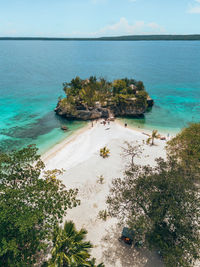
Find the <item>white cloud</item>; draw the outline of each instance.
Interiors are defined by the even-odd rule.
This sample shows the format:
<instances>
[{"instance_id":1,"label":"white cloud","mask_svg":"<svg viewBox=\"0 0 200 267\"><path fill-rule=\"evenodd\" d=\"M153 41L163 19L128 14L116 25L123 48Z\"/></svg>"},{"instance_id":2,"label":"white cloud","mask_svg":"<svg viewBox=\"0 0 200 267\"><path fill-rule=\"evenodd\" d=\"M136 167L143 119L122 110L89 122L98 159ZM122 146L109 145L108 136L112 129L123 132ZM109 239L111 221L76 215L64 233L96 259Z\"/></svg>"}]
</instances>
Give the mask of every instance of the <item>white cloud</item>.
<instances>
[{"instance_id":1,"label":"white cloud","mask_svg":"<svg viewBox=\"0 0 200 267\"><path fill-rule=\"evenodd\" d=\"M153 22L149 23L148 22L147 26L153 29L157 29L161 30L161 28L157 23Z\"/></svg>"},{"instance_id":2,"label":"white cloud","mask_svg":"<svg viewBox=\"0 0 200 267\"><path fill-rule=\"evenodd\" d=\"M59 33L59 36L66 37L95 37L114 36L133 35L137 35L158 34L163 34L166 32L164 28L154 22L150 22L146 23L145 21L136 21L134 24L130 24L126 18L122 17L118 22L110 25L108 25L99 30L95 32L85 32L81 31L81 32L78 31L70 33Z\"/></svg>"},{"instance_id":3,"label":"white cloud","mask_svg":"<svg viewBox=\"0 0 200 267\"><path fill-rule=\"evenodd\" d=\"M122 17L123 18L120 18L119 22L115 23L111 25L108 25L96 32L91 35L98 36L112 36L127 35L146 34L156 34L165 32L165 29L156 23L154 22L146 23L143 21L137 21L133 24L130 24L126 18Z\"/></svg>"},{"instance_id":4,"label":"white cloud","mask_svg":"<svg viewBox=\"0 0 200 267\"><path fill-rule=\"evenodd\" d=\"M188 13L195 14L200 14L200 6L196 6L194 7L190 7L188 11Z\"/></svg>"},{"instance_id":5,"label":"white cloud","mask_svg":"<svg viewBox=\"0 0 200 267\"><path fill-rule=\"evenodd\" d=\"M200 0L196 0L194 1L198 3L199 4L191 5L190 5L188 10L187 11L188 13L193 14L200 14L200 7L199 3L200 5Z\"/></svg>"}]
</instances>

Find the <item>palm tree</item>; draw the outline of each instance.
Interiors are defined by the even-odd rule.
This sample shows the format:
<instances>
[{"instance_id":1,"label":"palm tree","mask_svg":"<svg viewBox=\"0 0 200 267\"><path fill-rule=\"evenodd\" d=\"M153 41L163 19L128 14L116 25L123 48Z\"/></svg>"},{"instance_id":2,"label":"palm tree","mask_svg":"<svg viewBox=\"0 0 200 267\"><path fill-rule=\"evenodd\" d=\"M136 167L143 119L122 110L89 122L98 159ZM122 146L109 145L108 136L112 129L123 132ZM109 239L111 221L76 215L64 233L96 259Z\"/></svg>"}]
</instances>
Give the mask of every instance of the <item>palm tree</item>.
<instances>
[{"instance_id":1,"label":"palm tree","mask_svg":"<svg viewBox=\"0 0 200 267\"><path fill-rule=\"evenodd\" d=\"M151 135L147 140L147 144L150 144L151 141L151 145L154 145L154 139L156 138L160 138L160 135L159 135L157 130L153 130Z\"/></svg>"},{"instance_id":2,"label":"palm tree","mask_svg":"<svg viewBox=\"0 0 200 267\"><path fill-rule=\"evenodd\" d=\"M71 267L90 266L90 258L89 249L92 248L92 244L89 242L84 241L84 240L86 236L87 232L84 228L79 231L76 230L75 225L72 221L69 221L64 223L64 228L58 227L56 229L53 236L53 242L52 257L49 262L48 266L51 267Z\"/></svg>"},{"instance_id":3,"label":"palm tree","mask_svg":"<svg viewBox=\"0 0 200 267\"><path fill-rule=\"evenodd\" d=\"M88 262L90 267L104 267L106 266L102 263L101 263L97 265L96 264L96 260L97 259L93 258Z\"/></svg>"},{"instance_id":4,"label":"palm tree","mask_svg":"<svg viewBox=\"0 0 200 267\"><path fill-rule=\"evenodd\" d=\"M106 146L100 149L100 156L104 158L109 157L110 153L110 151Z\"/></svg>"}]
</instances>

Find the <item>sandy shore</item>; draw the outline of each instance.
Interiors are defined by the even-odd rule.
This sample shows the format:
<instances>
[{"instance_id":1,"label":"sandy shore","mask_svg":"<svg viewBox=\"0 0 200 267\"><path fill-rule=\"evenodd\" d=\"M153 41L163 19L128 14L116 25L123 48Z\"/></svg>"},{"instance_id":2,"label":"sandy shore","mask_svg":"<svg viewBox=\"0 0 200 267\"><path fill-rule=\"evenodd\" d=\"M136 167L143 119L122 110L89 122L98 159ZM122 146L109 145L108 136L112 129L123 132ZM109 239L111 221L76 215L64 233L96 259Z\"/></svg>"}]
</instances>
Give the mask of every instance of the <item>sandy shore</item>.
<instances>
[{"instance_id":1,"label":"sandy shore","mask_svg":"<svg viewBox=\"0 0 200 267\"><path fill-rule=\"evenodd\" d=\"M135 250L121 244L118 240L121 233L122 227L117 226L117 221L112 218L108 218L105 222L98 218L99 211L106 208L105 200L109 192L110 185L113 178L122 177L126 160L122 158L121 154L124 141L127 141L143 145L144 150L141 158L136 159L136 163L154 165L157 157L165 157L165 149L166 141L159 140L155 140L155 146L150 146L143 144L148 137L142 133L125 127L116 122L111 122L110 125L103 126L99 121L92 128L90 123L67 140L56 146L45 154L42 157L48 169L61 168L67 170L61 178L68 188L79 188L79 199L82 201L80 206L69 211L66 219L73 220L76 224L77 228L84 227L88 230L88 238L93 244L92 255L97 258L98 262L104 261L106 267L111 266L121 266L125 267L134 266L163 266L155 254L142 250ZM99 149L106 145L110 150L111 154L109 158L104 159L99 156ZM104 184L100 184L96 181L101 174L105 180Z\"/></svg>"}]
</instances>

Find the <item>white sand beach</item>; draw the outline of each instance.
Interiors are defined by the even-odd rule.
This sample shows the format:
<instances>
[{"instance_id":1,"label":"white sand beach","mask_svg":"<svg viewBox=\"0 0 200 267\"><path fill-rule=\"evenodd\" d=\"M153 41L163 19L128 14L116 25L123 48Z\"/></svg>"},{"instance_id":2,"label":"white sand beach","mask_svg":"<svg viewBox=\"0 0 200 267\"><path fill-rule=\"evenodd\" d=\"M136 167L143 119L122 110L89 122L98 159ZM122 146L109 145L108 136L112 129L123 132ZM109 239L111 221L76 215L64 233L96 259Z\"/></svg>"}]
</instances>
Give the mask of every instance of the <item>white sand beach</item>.
<instances>
[{"instance_id":1,"label":"white sand beach","mask_svg":"<svg viewBox=\"0 0 200 267\"><path fill-rule=\"evenodd\" d=\"M78 228L85 227L88 231L88 238L94 246L92 250L92 255L97 258L98 263L103 261L106 267L113 266L121 267L137 266L156 267L163 266L156 255L151 252L130 248L122 244L118 240L123 226L117 226L117 219L109 218L105 221L98 218L99 211L106 208L106 198L109 192L110 185L113 178L122 177L126 160L121 157L122 147L125 141L142 144L144 149L142 156L136 159L137 163L155 165L155 158L161 157L166 158L165 149L166 141L155 139L155 146L151 146L144 144L148 136L138 131L124 127L116 122L111 122L110 125L103 126L100 122L96 122L92 128L91 123L77 133L69 138L46 153L42 158L46 164L47 169L62 168L67 170L61 178L68 188L79 188L79 198L82 204L78 207L68 211L66 220L73 220ZM105 159L99 156L99 149L106 145L110 150L111 156ZM104 175L105 180L104 184L97 183L98 176Z\"/></svg>"}]
</instances>

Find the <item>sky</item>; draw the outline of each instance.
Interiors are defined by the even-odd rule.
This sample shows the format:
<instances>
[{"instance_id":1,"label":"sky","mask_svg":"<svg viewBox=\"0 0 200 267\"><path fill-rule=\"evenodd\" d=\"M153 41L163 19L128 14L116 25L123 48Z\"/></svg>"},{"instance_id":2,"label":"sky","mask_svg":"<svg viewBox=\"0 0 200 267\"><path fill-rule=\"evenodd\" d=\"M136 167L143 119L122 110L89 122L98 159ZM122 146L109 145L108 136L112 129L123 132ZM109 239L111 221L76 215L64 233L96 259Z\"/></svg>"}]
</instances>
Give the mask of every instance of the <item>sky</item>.
<instances>
[{"instance_id":1,"label":"sky","mask_svg":"<svg viewBox=\"0 0 200 267\"><path fill-rule=\"evenodd\" d=\"M200 0L0 0L0 37L7 36L50 37L89 37L112 36L148 34L200 34Z\"/></svg>"}]
</instances>

